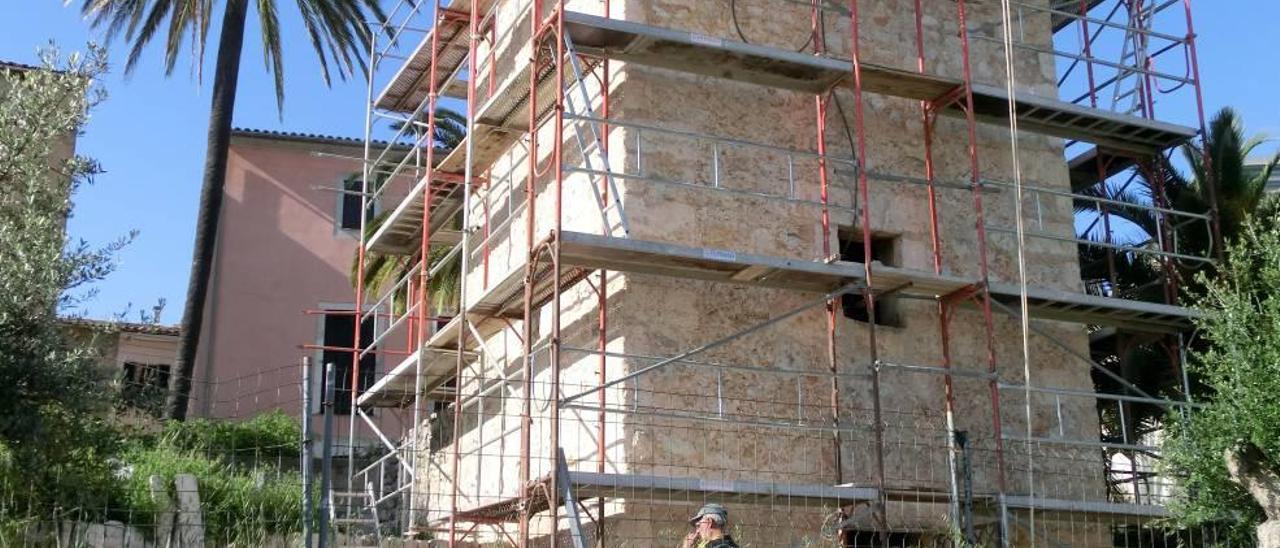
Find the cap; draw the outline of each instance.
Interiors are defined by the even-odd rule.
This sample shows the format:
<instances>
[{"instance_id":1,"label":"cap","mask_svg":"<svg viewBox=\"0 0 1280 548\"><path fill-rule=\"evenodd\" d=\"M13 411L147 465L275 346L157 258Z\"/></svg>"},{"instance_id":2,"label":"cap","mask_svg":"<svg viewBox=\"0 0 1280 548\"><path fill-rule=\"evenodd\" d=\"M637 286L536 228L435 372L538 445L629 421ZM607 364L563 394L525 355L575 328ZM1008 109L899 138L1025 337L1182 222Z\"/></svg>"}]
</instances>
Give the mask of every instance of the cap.
<instances>
[{"instance_id":1,"label":"cap","mask_svg":"<svg viewBox=\"0 0 1280 548\"><path fill-rule=\"evenodd\" d=\"M714 516L717 520L719 525L724 525L727 521L727 510L721 504L715 503L709 503L702 506L689 520L690 525L696 525L699 520L705 516L709 515Z\"/></svg>"}]
</instances>

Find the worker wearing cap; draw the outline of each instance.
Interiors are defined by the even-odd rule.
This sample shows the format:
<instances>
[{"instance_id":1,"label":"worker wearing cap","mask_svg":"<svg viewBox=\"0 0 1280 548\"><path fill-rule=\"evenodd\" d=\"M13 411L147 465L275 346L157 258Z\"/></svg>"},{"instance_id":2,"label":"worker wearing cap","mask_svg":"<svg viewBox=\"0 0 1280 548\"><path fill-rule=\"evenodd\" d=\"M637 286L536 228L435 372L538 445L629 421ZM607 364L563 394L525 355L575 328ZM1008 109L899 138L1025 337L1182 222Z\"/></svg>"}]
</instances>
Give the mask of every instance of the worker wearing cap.
<instances>
[{"instance_id":1,"label":"worker wearing cap","mask_svg":"<svg viewBox=\"0 0 1280 548\"><path fill-rule=\"evenodd\" d=\"M721 504L709 503L700 508L689 520L690 525L695 529L685 538L682 548L739 548L732 538L724 532L727 526L727 511Z\"/></svg>"}]
</instances>

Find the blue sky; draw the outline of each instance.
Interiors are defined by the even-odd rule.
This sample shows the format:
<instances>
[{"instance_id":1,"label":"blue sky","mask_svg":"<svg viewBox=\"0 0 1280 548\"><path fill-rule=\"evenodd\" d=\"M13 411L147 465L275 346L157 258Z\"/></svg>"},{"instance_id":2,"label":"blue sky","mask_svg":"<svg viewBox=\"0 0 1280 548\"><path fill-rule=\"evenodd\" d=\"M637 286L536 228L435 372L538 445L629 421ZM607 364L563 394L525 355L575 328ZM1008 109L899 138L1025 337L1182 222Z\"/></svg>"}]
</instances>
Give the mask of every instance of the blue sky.
<instances>
[{"instance_id":1,"label":"blue sky","mask_svg":"<svg viewBox=\"0 0 1280 548\"><path fill-rule=\"evenodd\" d=\"M137 228L138 239L120 254L119 271L98 285L99 295L82 311L93 317L106 318L129 309L149 309L159 297L168 301L163 321L175 324L180 316L190 257L194 218L204 154L210 85L196 81L190 63L180 64L171 78L164 77L158 48L151 48L133 75L123 75L124 46L116 45L112 51L113 70L105 82L111 97L96 112L78 146L80 152L97 158L108 171L78 195L70 228L71 236L102 244ZM1274 62L1280 3L1273 0L1194 0L1202 70L1208 111L1229 105L1241 111L1250 132L1265 132L1280 138L1280 73ZM363 128L365 89L364 81L336 82L331 90L323 87L316 62L289 1L280 3L285 32L286 102L283 120L277 114L271 80L265 70L255 28L248 29L234 124L238 126L360 137ZM86 42L100 38L78 14L78 0L71 7L54 0L21 0L0 3L0 59L34 64L36 48L54 39L64 50L81 49ZM210 45L205 71L211 74L213 49ZM1187 112L1171 112L1169 117L1186 121ZM212 26L211 39L216 39L217 21Z\"/></svg>"}]
</instances>

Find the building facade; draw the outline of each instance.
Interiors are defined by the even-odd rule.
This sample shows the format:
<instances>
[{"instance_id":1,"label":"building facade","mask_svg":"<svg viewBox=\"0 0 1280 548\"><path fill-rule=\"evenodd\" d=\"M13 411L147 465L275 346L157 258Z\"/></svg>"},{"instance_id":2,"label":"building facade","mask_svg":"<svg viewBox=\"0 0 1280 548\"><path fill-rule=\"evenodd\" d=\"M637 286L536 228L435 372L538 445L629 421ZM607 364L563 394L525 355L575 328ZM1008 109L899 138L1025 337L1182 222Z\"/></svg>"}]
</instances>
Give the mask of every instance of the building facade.
<instances>
[{"instance_id":1,"label":"building facade","mask_svg":"<svg viewBox=\"0 0 1280 548\"><path fill-rule=\"evenodd\" d=\"M193 384L191 416L238 420L276 409L298 418L302 412L302 358L308 357L312 366L307 376L311 415L320 414L325 363L333 363L337 372L336 429L348 428L352 354L348 349L354 344L354 303L350 273L359 239L362 201L358 188L364 142L346 138L245 129L233 130L207 310ZM364 359L366 384L383 361L371 354ZM378 204L371 204L368 212L377 213Z\"/></svg>"},{"instance_id":2,"label":"building facade","mask_svg":"<svg viewBox=\"0 0 1280 548\"><path fill-rule=\"evenodd\" d=\"M180 331L178 327L160 324L89 320L68 318L62 321L70 336L94 349L98 360L98 373L103 382L112 384L119 396L118 415L126 419L135 418L143 421L161 417L177 352Z\"/></svg>"}]
</instances>

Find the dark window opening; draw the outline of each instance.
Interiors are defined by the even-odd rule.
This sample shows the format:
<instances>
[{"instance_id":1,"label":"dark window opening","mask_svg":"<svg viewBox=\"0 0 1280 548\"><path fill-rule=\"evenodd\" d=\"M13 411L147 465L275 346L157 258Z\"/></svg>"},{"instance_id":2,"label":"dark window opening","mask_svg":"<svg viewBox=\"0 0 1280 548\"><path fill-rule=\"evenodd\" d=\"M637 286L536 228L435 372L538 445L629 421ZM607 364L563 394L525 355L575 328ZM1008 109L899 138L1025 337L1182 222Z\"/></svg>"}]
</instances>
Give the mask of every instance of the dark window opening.
<instances>
[{"instance_id":1,"label":"dark window opening","mask_svg":"<svg viewBox=\"0 0 1280 548\"><path fill-rule=\"evenodd\" d=\"M430 405L431 411L434 416L429 418L430 446L432 451L440 450L453 442L455 429L454 420L454 411L452 402L439 400L431 400ZM457 386L456 378L451 378L440 387L446 391L455 391Z\"/></svg>"},{"instance_id":2,"label":"dark window opening","mask_svg":"<svg viewBox=\"0 0 1280 548\"><path fill-rule=\"evenodd\" d=\"M355 346L354 315L349 312L333 311L334 313L324 315L322 364L333 364L335 388L334 413L338 415L351 415L352 353L351 348ZM359 376L359 390L363 391L373 384L376 374L376 353L370 352L360 359ZM361 349L367 348L374 335L373 318L371 317L362 322L360 335ZM327 383L327 379L322 371L321 378L322 383Z\"/></svg>"},{"instance_id":3,"label":"dark window opening","mask_svg":"<svg viewBox=\"0 0 1280 548\"><path fill-rule=\"evenodd\" d=\"M340 217L339 221L341 229L348 230L359 230L361 225L361 210L363 187L361 179L353 176L343 182L343 192L341 196ZM369 201L366 210L366 215L370 220L375 216L375 202Z\"/></svg>"},{"instance_id":4,"label":"dark window opening","mask_svg":"<svg viewBox=\"0 0 1280 548\"><path fill-rule=\"evenodd\" d=\"M880 533L873 531L846 530L844 546L848 548L881 548L885 546L892 548L912 548L924 546L923 535L919 533L905 532L890 532L885 534L885 542L881 541Z\"/></svg>"},{"instance_id":5,"label":"dark window opening","mask_svg":"<svg viewBox=\"0 0 1280 548\"><path fill-rule=\"evenodd\" d=\"M861 231L843 230L838 233L840 260L861 263L867 262L866 251ZM896 253L896 237L872 235L870 250L870 260L878 262L886 266L899 266ZM876 296L875 303L875 325L901 327L901 322L897 298L893 296ZM862 292L844 294L841 299L841 308L845 317L859 322L870 323L871 317L867 301Z\"/></svg>"},{"instance_id":6,"label":"dark window opening","mask_svg":"<svg viewBox=\"0 0 1280 548\"><path fill-rule=\"evenodd\" d=\"M145 364L126 361L123 365L120 396L123 407L138 410L157 418L162 416L163 406L168 390L171 368L169 364Z\"/></svg>"}]
</instances>

